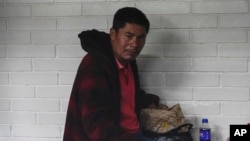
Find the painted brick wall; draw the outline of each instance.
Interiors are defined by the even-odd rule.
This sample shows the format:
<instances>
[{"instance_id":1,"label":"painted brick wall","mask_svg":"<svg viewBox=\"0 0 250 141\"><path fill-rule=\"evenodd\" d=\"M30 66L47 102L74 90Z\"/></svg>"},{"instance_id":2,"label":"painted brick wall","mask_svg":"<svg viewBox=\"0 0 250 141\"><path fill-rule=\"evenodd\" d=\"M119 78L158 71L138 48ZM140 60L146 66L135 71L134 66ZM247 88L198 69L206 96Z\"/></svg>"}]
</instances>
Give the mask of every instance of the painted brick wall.
<instances>
[{"instance_id":1,"label":"painted brick wall","mask_svg":"<svg viewBox=\"0 0 250 141\"><path fill-rule=\"evenodd\" d=\"M250 15L249 0L213 0L209 1L197 0L179 0L175 1L165 0L36 0L0 0L0 141L61 141L63 133L69 95L78 65L85 53L80 47L80 43L77 35L83 30L95 28L107 32L112 22L112 16L117 9L124 6L135 6L145 12L150 19L151 27L145 47L138 59L142 86L147 92L155 93L161 97L161 101L169 106L180 103L188 122L194 123L193 137L198 141L198 129L202 117L208 117L212 128L213 141L225 141L229 134L229 124L244 124L250 121L250 66Z\"/></svg>"}]
</instances>

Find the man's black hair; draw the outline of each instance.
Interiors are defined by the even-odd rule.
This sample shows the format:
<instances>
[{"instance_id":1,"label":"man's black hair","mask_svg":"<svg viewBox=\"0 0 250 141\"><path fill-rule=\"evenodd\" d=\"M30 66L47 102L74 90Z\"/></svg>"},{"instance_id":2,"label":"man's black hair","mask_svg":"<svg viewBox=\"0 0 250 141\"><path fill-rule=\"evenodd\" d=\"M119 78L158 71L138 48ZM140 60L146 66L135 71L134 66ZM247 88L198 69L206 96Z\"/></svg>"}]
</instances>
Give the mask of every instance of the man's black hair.
<instances>
[{"instance_id":1,"label":"man's black hair","mask_svg":"<svg viewBox=\"0 0 250 141\"><path fill-rule=\"evenodd\" d=\"M150 25L149 21L144 13L138 9L134 7L125 7L120 9L115 13L113 21L113 25L112 28L114 28L117 32L119 29L124 27L126 23L135 24L137 24L144 27L145 28L147 33L148 33Z\"/></svg>"}]
</instances>

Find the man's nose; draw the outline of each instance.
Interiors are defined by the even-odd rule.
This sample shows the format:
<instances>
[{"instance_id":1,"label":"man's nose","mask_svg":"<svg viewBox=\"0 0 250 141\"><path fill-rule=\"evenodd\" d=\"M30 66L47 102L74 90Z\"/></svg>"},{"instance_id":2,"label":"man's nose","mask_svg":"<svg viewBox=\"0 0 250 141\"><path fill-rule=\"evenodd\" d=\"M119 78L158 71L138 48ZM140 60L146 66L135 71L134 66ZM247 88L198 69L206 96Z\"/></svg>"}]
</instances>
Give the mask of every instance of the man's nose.
<instances>
[{"instance_id":1,"label":"man's nose","mask_svg":"<svg viewBox=\"0 0 250 141\"><path fill-rule=\"evenodd\" d=\"M134 37L131 39L130 46L135 47L137 47L139 43L139 40L135 37Z\"/></svg>"}]
</instances>

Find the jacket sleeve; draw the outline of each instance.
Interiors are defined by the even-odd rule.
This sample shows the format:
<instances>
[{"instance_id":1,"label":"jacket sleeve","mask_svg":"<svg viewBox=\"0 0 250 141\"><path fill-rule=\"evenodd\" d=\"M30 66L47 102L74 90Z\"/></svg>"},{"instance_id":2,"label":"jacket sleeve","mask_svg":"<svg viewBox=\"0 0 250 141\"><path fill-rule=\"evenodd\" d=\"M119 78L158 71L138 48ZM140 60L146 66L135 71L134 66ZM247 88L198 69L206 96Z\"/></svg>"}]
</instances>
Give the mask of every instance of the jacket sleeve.
<instances>
[{"instance_id":1,"label":"jacket sleeve","mask_svg":"<svg viewBox=\"0 0 250 141\"><path fill-rule=\"evenodd\" d=\"M136 85L138 89L137 92L138 93L137 98L138 103L137 101L137 103L139 108L137 112L137 114L139 114L141 109L144 108L148 107L151 104L159 105L160 98L158 98L160 97L154 94L148 93L147 93L143 90L141 89L140 84L139 75L138 70L137 63L138 62L135 61L131 62L131 63L134 73Z\"/></svg>"},{"instance_id":2,"label":"jacket sleeve","mask_svg":"<svg viewBox=\"0 0 250 141\"><path fill-rule=\"evenodd\" d=\"M78 141L86 141L84 140L91 141L139 141L135 135L126 134L120 127L116 122L118 118L115 104L110 82L109 81L109 76L107 71L101 67L103 62L98 62L101 60L96 60L91 57L87 55L84 59L79 68L76 80L75 80L73 93L72 94L77 96L72 103L76 103L75 106L77 107L71 109L72 114L79 114L78 119L70 119L73 120L80 120L80 127L71 130L76 130L73 132L78 132L79 136L84 136ZM69 140L72 141L77 141L75 140Z\"/></svg>"}]
</instances>

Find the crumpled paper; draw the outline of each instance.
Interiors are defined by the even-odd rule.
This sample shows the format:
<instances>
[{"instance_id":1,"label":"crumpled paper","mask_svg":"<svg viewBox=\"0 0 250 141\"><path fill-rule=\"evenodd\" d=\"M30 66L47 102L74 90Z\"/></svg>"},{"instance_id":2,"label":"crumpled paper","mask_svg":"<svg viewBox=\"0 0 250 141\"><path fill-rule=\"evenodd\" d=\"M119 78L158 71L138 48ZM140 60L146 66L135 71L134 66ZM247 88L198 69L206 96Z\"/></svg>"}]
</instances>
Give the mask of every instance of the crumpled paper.
<instances>
[{"instance_id":1,"label":"crumpled paper","mask_svg":"<svg viewBox=\"0 0 250 141\"><path fill-rule=\"evenodd\" d=\"M172 129L177 127L185 123L185 118L183 114L179 103L173 106L170 108L167 106L163 104L160 104L158 107L150 108L143 109L141 112L141 125L143 130L150 131L158 133L165 133L171 130Z\"/></svg>"}]
</instances>

